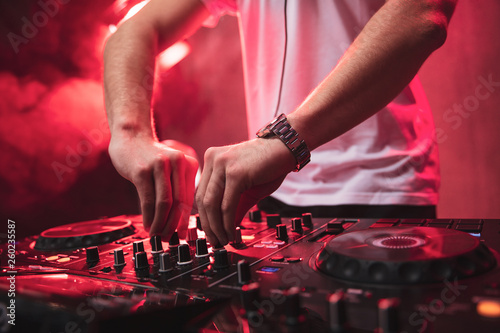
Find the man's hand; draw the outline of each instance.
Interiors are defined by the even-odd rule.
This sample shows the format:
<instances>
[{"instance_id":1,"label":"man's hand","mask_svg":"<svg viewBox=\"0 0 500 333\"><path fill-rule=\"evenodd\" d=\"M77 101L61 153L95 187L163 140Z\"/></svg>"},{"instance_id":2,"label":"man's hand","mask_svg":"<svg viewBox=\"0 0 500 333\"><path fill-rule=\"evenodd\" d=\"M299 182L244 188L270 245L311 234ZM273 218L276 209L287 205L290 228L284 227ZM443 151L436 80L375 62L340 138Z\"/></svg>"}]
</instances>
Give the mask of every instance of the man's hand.
<instances>
[{"instance_id":1,"label":"man's hand","mask_svg":"<svg viewBox=\"0 0 500 333\"><path fill-rule=\"evenodd\" d=\"M213 245L219 244L224 245L234 239L234 232L236 225L240 223L247 211L261 199L269 195L279 187L288 173L295 169L296 163L295 159L289 150L277 137L266 139L255 139L234 145L207 149L204 168L196 196L196 200L203 229L209 242Z\"/></svg>"},{"instance_id":2,"label":"man's hand","mask_svg":"<svg viewBox=\"0 0 500 333\"><path fill-rule=\"evenodd\" d=\"M185 237L194 198L194 189L195 177L198 166L197 159L180 150L174 149L151 138L141 138L135 137L128 139L112 139L109 148L109 152L113 163L118 172L136 186L139 196L145 229L149 231L150 235L161 235L163 240L169 240L173 232L177 229L181 237Z\"/></svg>"}]
</instances>

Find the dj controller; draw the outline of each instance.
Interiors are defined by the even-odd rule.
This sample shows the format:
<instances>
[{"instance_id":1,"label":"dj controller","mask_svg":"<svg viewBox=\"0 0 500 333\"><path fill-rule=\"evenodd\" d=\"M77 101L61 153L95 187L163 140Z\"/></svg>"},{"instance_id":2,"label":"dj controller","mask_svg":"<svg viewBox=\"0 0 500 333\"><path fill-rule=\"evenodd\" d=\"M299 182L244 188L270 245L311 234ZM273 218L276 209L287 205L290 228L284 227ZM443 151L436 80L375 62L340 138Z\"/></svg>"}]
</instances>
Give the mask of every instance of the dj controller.
<instances>
[{"instance_id":1,"label":"dj controller","mask_svg":"<svg viewBox=\"0 0 500 333\"><path fill-rule=\"evenodd\" d=\"M123 216L75 223L49 229L38 235L1 246L0 299L0 332L381 332L500 332L500 220L464 219L319 219L307 214L292 219L251 211L237 230L235 241L222 248L215 248L206 242L197 216L191 216L187 238L179 240L176 233L167 243L156 237L150 238L143 228L141 216Z\"/></svg>"}]
</instances>

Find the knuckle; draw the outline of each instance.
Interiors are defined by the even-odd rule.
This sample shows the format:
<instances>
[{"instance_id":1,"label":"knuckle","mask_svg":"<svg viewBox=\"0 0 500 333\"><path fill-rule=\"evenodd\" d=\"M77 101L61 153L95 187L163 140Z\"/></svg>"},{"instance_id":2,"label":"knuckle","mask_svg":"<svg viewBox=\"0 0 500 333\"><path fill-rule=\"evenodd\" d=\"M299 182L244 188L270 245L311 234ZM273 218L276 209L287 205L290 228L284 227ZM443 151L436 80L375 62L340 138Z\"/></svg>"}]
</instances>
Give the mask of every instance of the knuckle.
<instances>
[{"instance_id":1,"label":"knuckle","mask_svg":"<svg viewBox=\"0 0 500 333\"><path fill-rule=\"evenodd\" d=\"M182 152L174 150L173 150L169 152L169 154L168 159L170 163L175 165L183 163L183 162L185 158L184 154Z\"/></svg>"},{"instance_id":2,"label":"knuckle","mask_svg":"<svg viewBox=\"0 0 500 333\"><path fill-rule=\"evenodd\" d=\"M202 200L202 204L207 210L211 210L215 208L214 200L211 197L211 196L206 195Z\"/></svg>"},{"instance_id":3,"label":"knuckle","mask_svg":"<svg viewBox=\"0 0 500 333\"><path fill-rule=\"evenodd\" d=\"M167 199L158 199L156 203L156 208L159 209L164 209L168 208L171 204L171 201Z\"/></svg>"}]
</instances>

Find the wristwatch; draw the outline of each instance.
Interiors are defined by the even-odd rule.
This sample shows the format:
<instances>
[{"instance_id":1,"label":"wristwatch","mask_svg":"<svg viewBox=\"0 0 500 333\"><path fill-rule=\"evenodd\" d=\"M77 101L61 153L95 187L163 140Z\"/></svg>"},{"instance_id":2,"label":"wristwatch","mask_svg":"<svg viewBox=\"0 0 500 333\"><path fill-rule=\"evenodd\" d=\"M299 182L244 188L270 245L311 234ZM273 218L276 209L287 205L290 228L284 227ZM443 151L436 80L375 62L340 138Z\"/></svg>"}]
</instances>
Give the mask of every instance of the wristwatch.
<instances>
[{"instance_id":1,"label":"wristwatch","mask_svg":"<svg viewBox=\"0 0 500 333\"><path fill-rule=\"evenodd\" d=\"M281 114L256 133L257 137L264 138L276 135L287 147L291 152L295 158L297 163L296 168L294 171L297 172L310 162L310 152L304 140L300 138L298 133L294 130L288 122L285 114Z\"/></svg>"}]
</instances>

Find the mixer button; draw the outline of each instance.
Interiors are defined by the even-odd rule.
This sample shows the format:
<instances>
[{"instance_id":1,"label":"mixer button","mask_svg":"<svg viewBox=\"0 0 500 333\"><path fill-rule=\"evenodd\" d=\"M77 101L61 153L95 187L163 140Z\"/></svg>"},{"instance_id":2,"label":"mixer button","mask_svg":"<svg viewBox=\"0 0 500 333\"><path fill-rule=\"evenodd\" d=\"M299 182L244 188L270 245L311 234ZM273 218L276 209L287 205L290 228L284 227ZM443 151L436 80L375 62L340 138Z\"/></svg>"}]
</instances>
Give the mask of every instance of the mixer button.
<instances>
[{"instance_id":1,"label":"mixer button","mask_svg":"<svg viewBox=\"0 0 500 333\"><path fill-rule=\"evenodd\" d=\"M288 259L287 257L287 262L290 263L297 263L303 260L301 259L303 258L297 257L289 257Z\"/></svg>"},{"instance_id":2,"label":"mixer button","mask_svg":"<svg viewBox=\"0 0 500 333\"><path fill-rule=\"evenodd\" d=\"M270 258L270 260L274 262L282 262L284 261L284 257L281 255L277 255Z\"/></svg>"}]
</instances>

